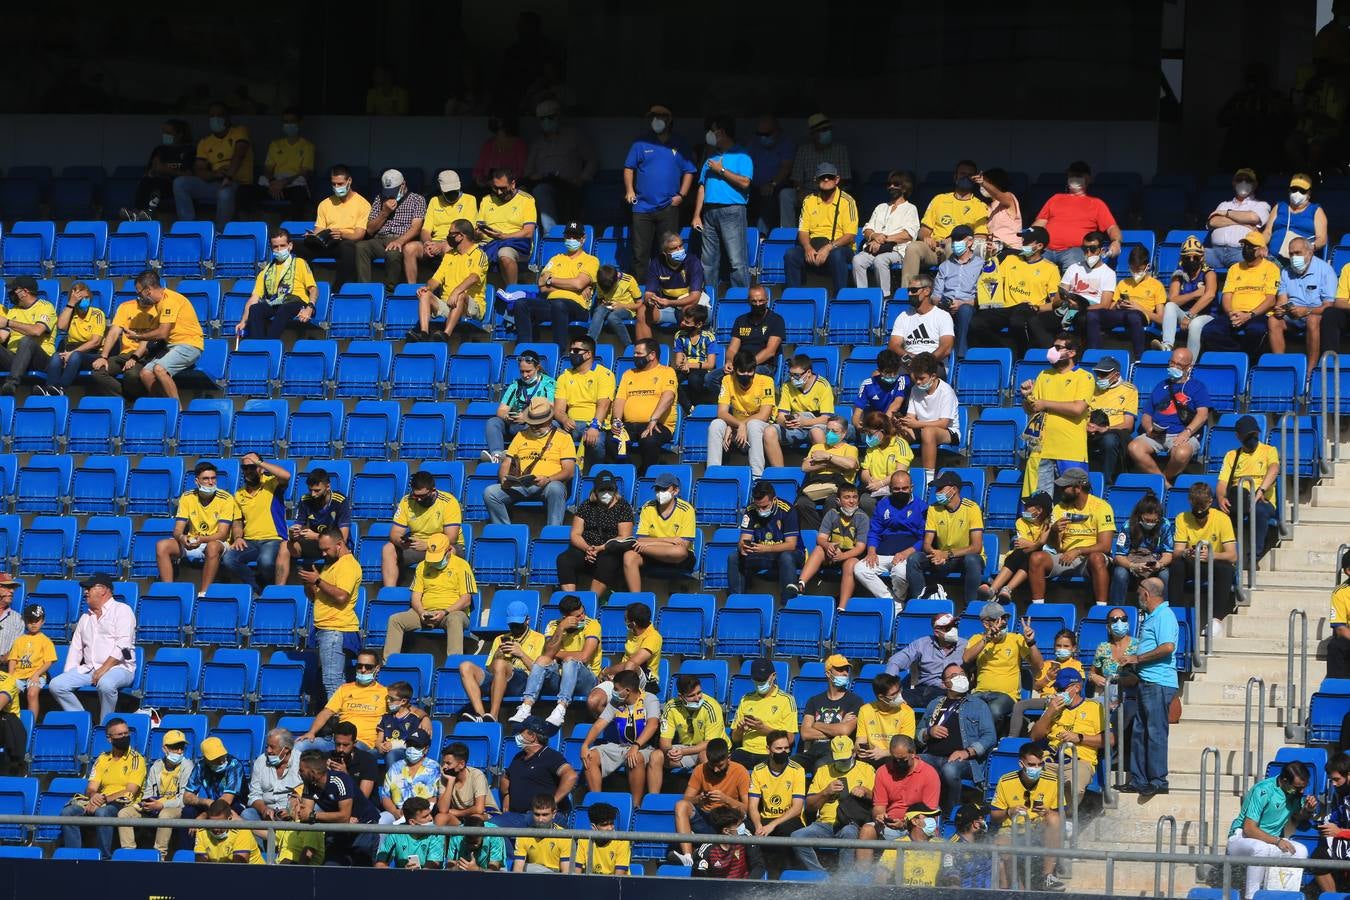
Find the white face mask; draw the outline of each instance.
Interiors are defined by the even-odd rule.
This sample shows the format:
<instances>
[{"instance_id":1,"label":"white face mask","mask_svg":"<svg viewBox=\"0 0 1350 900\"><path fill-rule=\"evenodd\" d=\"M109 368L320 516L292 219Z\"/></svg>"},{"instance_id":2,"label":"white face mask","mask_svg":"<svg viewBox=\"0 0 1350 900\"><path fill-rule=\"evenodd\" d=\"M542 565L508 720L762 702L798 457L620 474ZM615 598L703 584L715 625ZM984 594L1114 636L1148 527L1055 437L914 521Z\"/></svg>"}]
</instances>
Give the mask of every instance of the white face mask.
<instances>
[{"instance_id":1,"label":"white face mask","mask_svg":"<svg viewBox=\"0 0 1350 900\"><path fill-rule=\"evenodd\" d=\"M968 692L969 688L969 680L967 676L963 674L962 675L954 676L951 681L950 690L957 694L964 694Z\"/></svg>"},{"instance_id":2,"label":"white face mask","mask_svg":"<svg viewBox=\"0 0 1350 900\"><path fill-rule=\"evenodd\" d=\"M603 492L598 495L599 502L608 505L615 499L615 494L612 492Z\"/></svg>"},{"instance_id":3,"label":"white face mask","mask_svg":"<svg viewBox=\"0 0 1350 900\"><path fill-rule=\"evenodd\" d=\"M954 627L942 632L942 638L946 644L955 644L959 638L958 629Z\"/></svg>"},{"instance_id":4,"label":"white face mask","mask_svg":"<svg viewBox=\"0 0 1350 900\"><path fill-rule=\"evenodd\" d=\"M664 506L672 500L674 495L672 491L667 490L656 492L655 497L658 505Z\"/></svg>"},{"instance_id":5,"label":"white face mask","mask_svg":"<svg viewBox=\"0 0 1350 900\"><path fill-rule=\"evenodd\" d=\"M1290 192L1289 197L1291 204L1298 206L1303 205L1308 199L1308 193L1295 190Z\"/></svg>"},{"instance_id":6,"label":"white face mask","mask_svg":"<svg viewBox=\"0 0 1350 900\"><path fill-rule=\"evenodd\" d=\"M715 132L711 130L705 131L705 143L709 146L714 146L717 144L717 140Z\"/></svg>"},{"instance_id":7,"label":"white face mask","mask_svg":"<svg viewBox=\"0 0 1350 900\"><path fill-rule=\"evenodd\" d=\"M1241 181L1234 183L1235 195L1240 198L1245 198L1251 195L1253 188L1253 183L1245 181Z\"/></svg>"},{"instance_id":8,"label":"white face mask","mask_svg":"<svg viewBox=\"0 0 1350 900\"><path fill-rule=\"evenodd\" d=\"M659 135L665 131L667 126L663 118L653 118L651 121L651 128L654 133Z\"/></svg>"}]
</instances>

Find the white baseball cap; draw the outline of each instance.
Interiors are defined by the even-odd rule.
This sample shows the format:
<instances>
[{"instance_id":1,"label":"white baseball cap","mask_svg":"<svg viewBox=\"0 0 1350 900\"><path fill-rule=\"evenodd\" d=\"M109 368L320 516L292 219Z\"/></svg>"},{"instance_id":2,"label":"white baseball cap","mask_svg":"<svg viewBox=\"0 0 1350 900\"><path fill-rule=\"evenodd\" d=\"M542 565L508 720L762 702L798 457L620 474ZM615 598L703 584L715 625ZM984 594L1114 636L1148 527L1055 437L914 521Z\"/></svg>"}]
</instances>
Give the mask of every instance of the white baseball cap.
<instances>
[{"instance_id":1,"label":"white baseball cap","mask_svg":"<svg viewBox=\"0 0 1350 900\"><path fill-rule=\"evenodd\" d=\"M439 173L438 178L438 183L440 190L445 192L461 190L461 181L456 171L452 169L446 169Z\"/></svg>"}]
</instances>

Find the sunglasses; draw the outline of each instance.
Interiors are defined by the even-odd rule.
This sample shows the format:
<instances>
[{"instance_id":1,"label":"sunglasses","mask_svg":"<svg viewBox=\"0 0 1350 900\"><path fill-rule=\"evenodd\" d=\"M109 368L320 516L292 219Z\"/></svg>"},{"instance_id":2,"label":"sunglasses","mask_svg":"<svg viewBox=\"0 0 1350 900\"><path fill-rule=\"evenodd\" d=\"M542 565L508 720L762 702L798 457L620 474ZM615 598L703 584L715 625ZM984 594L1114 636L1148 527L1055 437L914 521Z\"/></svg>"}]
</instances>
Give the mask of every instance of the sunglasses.
<instances>
[{"instance_id":1,"label":"sunglasses","mask_svg":"<svg viewBox=\"0 0 1350 900\"><path fill-rule=\"evenodd\" d=\"M355 667L357 671L372 671L378 667L373 664L363 664L357 663Z\"/></svg>"},{"instance_id":2,"label":"sunglasses","mask_svg":"<svg viewBox=\"0 0 1350 900\"><path fill-rule=\"evenodd\" d=\"M1092 253L1097 251L1101 249L1101 245L1083 245L1082 250L1086 253Z\"/></svg>"},{"instance_id":3,"label":"sunglasses","mask_svg":"<svg viewBox=\"0 0 1350 900\"><path fill-rule=\"evenodd\" d=\"M569 353L582 353L589 352L587 347L571 347L569 349Z\"/></svg>"},{"instance_id":4,"label":"sunglasses","mask_svg":"<svg viewBox=\"0 0 1350 900\"><path fill-rule=\"evenodd\" d=\"M1111 617L1107 619L1107 624L1122 623L1126 622L1128 621L1127 617L1119 616L1117 617Z\"/></svg>"},{"instance_id":5,"label":"sunglasses","mask_svg":"<svg viewBox=\"0 0 1350 900\"><path fill-rule=\"evenodd\" d=\"M1060 350L1062 351L1070 349L1070 345L1060 344L1058 343L1053 345L1054 349Z\"/></svg>"}]
</instances>

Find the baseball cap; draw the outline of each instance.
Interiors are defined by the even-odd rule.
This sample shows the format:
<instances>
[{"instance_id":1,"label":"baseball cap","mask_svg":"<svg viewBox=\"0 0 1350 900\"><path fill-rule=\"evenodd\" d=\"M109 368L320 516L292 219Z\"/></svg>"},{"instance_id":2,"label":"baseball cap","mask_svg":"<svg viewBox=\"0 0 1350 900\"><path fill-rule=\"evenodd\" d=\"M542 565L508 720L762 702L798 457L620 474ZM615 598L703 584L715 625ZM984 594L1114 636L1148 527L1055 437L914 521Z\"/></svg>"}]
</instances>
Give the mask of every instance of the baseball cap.
<instances>
[{"instance_id":1,"label":"baseball cap","mask_svg":"<svg viewBox=\"0 0 1350 900\"><path fill-rule=\"evenodd\" d=\"M450 547L450 538L443 533L437 533L428 537L426 541L425 562L432 564L438 564L446 557Z\"/></svg>"},{"instance_id":2,"label":"baseball cap","mask_svg":"<svg viewBox=\"0 0 1350 900\"><path fill-rule=\"evenodd\" d=\"M45 619L45 609L39 604L35 604L24 607L22 615L24 622L37 622Z\"/></svg>"},{"instance_id":3,"label":"baseball cap","mask_svg":"<svg viewBox=\"0 0 1350 900\"><path fill-rule=\"evenodd\" d=\"M673 118L673 115L671 111L668 107L661 105L651 105L647 111L646 115L651 116L663 116L669 118Z\"/></svg>"},{"instance_id":4,"label":"baseball cap","mask_svg":"<svg viewBox=\"0 0 1350 900\"><path fill-rule=\"evenodd\" d=\"M831 754L831 759L835 761L842 761L850 759L853 757L855 747L852 739L846 735L839 735L831 739L829 746Z\"/></svg>"},{"instance_id":5,"label":"baseball cap","mask_svg":"<svg viewBox=\"0 0 1350 900\"><path fill-rule=\"evenodd\" d=\"M1289 188L1298 188L1306 191L1311 189L1312 185L1311 178L1305 174L1299 173L1292 176L1289 183Z\"/></svg>"},{"instance_id":6,"label":"baseball cap","mask_svg":"<svg viewBox=\"0 0 1350 900\"><path fill-rule=\"evenodd\" d=\"M439 173L438 178L438 185L441 191L446 192L460 190L462 185L460 178L456 171L452 169L446 169Z\"/></svg>"},{"instance_id":7,"label":"baseball cap","mask_svg":"<svg viewBox=\"0 0 1350 900\"><path fill-rule=\"evenodd\" d=\"M829 656L825 661L825 666L827 669L850 668L851 664L847 657L841 654L836 653Z\"/></svg>"},{"instance_id":8,"label":"baseball cap","mask_svg":"<svg viewBox=\"0 0 1350 900\"><path fill-rule=\"evenodd\" d=\"M81 588L87 590L99 585L102 585L111 590L113 586L112 580L105 574L96 574L80 583Z\"/></svg>"},{"instance_id":9,"label":"baseball cap","mask_svg":"<svg viewBox=\"0 0 1350 900\"><path fill-rule=\"evenodd\" d=\"M1120 371L1120 365L1118 359L1113 356L1104 356L1095 363L1093 367L1093 371L1100 374L1110 374Z\"/></svg>"},{"instance_id":10,"label":"baseball cap","mask_svg":"<svg viewBox=\"0 0 1350 900\"><path fill-rule=\"evenodd\" d=\"M1193 235L1189 235L1183 242L1179 253L1183 256L1205 256L1205 249L1198 236Z\"/></svg>"},{"instance_id":11,"label":"baseball cap","mask_svg":"<svg viewBox=\"0 0 1350 900\"><path fill-rule=\"evenodd\" d=\"M35 278L31 276L23 275L10 278L7 284L7 290L11 292L22 289L26 290L35 295L38 293L38 284Z\"/></svg>"},{"instance_id":12,"label":"baseball cap","mask_svg":"<svg viewBox=\"0 0 1350 900\"><path fill-rule=\"evenodd\" d=\"M161 744L165 747L186 745L187 741L185 734L180 730L175 729L167 731L163 736Z\"/></svg>"},{"instance_id":13,"label":"baseball cap","mask_svg":"<svg viewBox=\"0 0 1350 900\"><path fill-rule=\"evenodd\" d=\"M585 238L585 228L581 223L575 222L569 222L564 226L563 233L563 237Z\"/></svg>"},{"instance_id":14,"label":"baseball cap","mask_svg":"<svg viewBox=\"0 0 1350 900\"><path fill-rule=\"evenodd\" d=\"M904 815L904 819L907 823L917 817L932 817L937 815L939 811L919 805L909 807Z\"/></svg>"},{"instance_id":15,"label":"baseball cap","mask_svg":"<svg viewBox=\"0 0 1350 900\"><path fill-rule=\"evenodd\" d=\"M425 748L430 746L431 740L430 736L424 731L420 729L416 729L405 735L404 742L407 746Z\"/></svg>"},{"instance_id":16,"label":"baseball cap","mask_svg":"<svg viewBox=\"0 0 1350 900\"><path fill-rule=\"evenodd\" d=\"M952 472L948 471L940 474L936 478L932 483L932 487L936 489L944 487L955 487L959 489L961 486L961 478Z\"/></svg>"},{"instance_id":17,"label":"baseball cap","mask_svg":"<svg viewBox=\"0 0 1350 900\"><path fill-rule=\"evenodd\" d=\"M956 625L958 620L953 614L947 613L943 613L935 616L932 622L932 627L936 630L946 630Z\"/></svg>"},{"instance_id":18,"label":"baseball cap","mask_svg":"<svg viewBox=\"0 0 1350 900\"><path fill-rule=\"evenodd\" d=\"M757 658L751 662L750 673L751 677L757 682L761 682L766 680L775 674L775 668L770 660L762 658Z\"/></svg>"},{"instance_id":19,"label":"baseball cap","mask_svg":"<svg viewBox=\"0 0 1350 900\"><path fill-rule=\"evenodd\" d=\"M506 622L509 624L520 624L528 622L530 617L529 612L529 608L523 601L512 601L507 605Z\"/></svg>"},{"instance_id":20,"label":"baseball cap","mask_svg":"<svg viewBox=\"0 0 1350 900\"><path fill-rule=\"evenodd\" d=\"M552 736L556 731L544 718L533 714L528 716L520 723L517 732L528 730L546 740Z\"/></svg>"},{"instance_id":21,"label":"baseball cap","mask_svg":"<svg viewBox=\"0 0 1350 900\"><path fill-rule=\"evenodd\" d=\"M813 133L829 129L833 126L830 119L827 115L822 113L815 113L808 117L807 122L808 130Z\"/></svg>"},{"instance_id":22,"label":"baseball cap","mask_svg":"<svg viewBox=\"0 0 1350 900\"><path fill-rule=\"evenodd\" d=\"M614 491L617 487L616 479L610 471L605 468L595 473L593 485L596 491Z\"/></svg>"},{"instance_id":23,"label":"baseball cap","mask_svg":"<svg viewBox=\"0 0 1350 900\"><path fill-rule=\"evenodd\" d=\"M534 397L528 406L525 413L526 423L533 425L540 425L549 422L553 416L553 406L545 397Z\"/></svg>"},{"instance_id":24,"label":"baseball cap","mask_svg":"<svg viewBox=\"0 0 1350 900\"><path fill-rule=\"evenodd\" d=\"M1009 616L1008 610L1002 605L992 600L985 603L980 612L980 621L986 621L996 620Z\"/></svg>"},{"instance_id":25,"label":"baseball cap","mask_svg":"<svg viewBox=\"0 0 1350 900\"><path fill-rule=\"evenodd\" d=\"M1242 167L1235 171L1232 179L1234 182L1241 181L1249 181L1254 183L1258 180L1256 174L1252 168L1246 167Z\"/></svg>"},{"instance_id":26,"label":"baseball cap","mask_svg":"<svg viewBox=\"0 0 1350 900\"><path fill-rule=\"evenodd\" d=\"M384 170L381 179L381 184L382 188L381 193L384 198L392 198L396 196L400 187L404 186L405 180L403 174L398 170L394 169Z\"/></svg>"},{"instance_id":27,"label":"baseball cap","mask_svg":"<svg viewBox=\"0 0 1350 900\"><path fill-rule=\"evenodd\" d=\"M202 741L200 748L201 754L204 759L211 761L220 759L228 755L227 749L221 740L216 737L209 737Z\"/></svg>"},{"instance_id":28,"label":"baseball cap","mask_svg":"<svg viewBox=\"0 0 1350 900\"><path fill-rule=\"evenodd\" d=\"M1262 231L1252 229L1240 241L1240 243L1245 243L1255 247L1266 247L1268 244L1266 237Z\"/></svg>"},{"instance_id":29,"label":"baseball cap","mask_svg":"<svg viewBox=\"0 0 1350 900\"><path fill-rule=\"evenodd\" d=\"M1090 484L1089 476L1085 469L1078 467L1072 467L1067 469L1058 477L1054 481L1054 485L1058 487L1079 486L1086 486Z\"/></svg>"},{"instance_id":30,"label":"baseball cap","mask_svg":"<svg viewBox=\"0 0 1350 900\"><path fill-rule=\"evenodd\" d=\"M1056 677L1055 682L1056 689L1062 690L1073 684L1083 682L1083 674L1076 669L1072 668L1061 668Z\"/></svg>"},{"instance_id":31,"label":"baseball cap","mask_svg":"<svg viewBox=\"0 0 1350 900\"><path fill-rule=\"evenodd\" d=\"M1049 244L1049 239L1048 231L1041 226L1031 226L1022 230L1020 236L1024 243L1036 243Z\"/></svg>"},{"instance_id":32,"label":"baseball cap","mask_svg":"<svg viewBox=\"0 0 1350 900\"><path fill-rule=\"evenodd\" d=\"M827 162L821 162L816 167L814 176L817 180L826 177L838 177L839 173L838 169L833 163Z\"/></svg>"},{"instance_id":33,"label":"baseball cap","mask_svg":"<svg viewBox=\"0 0 1350 900\"><path fill-rule=\"evenodd\" d=\"M968 225L963 224L956 227L952 230L950 237L952 241L967 239L973 237L974 233L972 228Z\"/></svg>"},{"instance_id":34,"label":"baseball cap","mask_svg":"<svg viewBox=\"0 0 1350 900\"><path fill-rule=\"evenodd\" d=\"M672 473L662 473L655 478L654 485L657 488L679 487L679 479Z\"/></svg>"},{"instance_id":35,"label":"baseball cap","mask_svg":"<svg viewBox=\"0 0 1350 900\"><path fill-rule=\"evenodd\" d=\"M535 108L535 113L536 117L541 118L549 117L558 115L560 111L560 105L556 100L550 99L539 101Z\"/></svg>"},{"instance_id":36,"label":"baseball cap","mask_svg":"<svg viewBox=\"0 0 1350 900\"><path fill-rule=\"evenodd\" d=\"M311 486L318 484L330 483L330 475L324 468L318 468L309 472L306 477L306 483Z\"/></svg>"},{"instance_id":37,"label":"baseball cap","mask_svg":"<svg viewBox=\"0 0 1350 900\"><path fill-rule=\"evenodd\" d=\"M1260 433L1260 428L1258 423L1255 418L1249 415L1244 415L1238 419L1235 425L1235 432L1240 438L1246 435Z\"/></svg>"}]
</instances>

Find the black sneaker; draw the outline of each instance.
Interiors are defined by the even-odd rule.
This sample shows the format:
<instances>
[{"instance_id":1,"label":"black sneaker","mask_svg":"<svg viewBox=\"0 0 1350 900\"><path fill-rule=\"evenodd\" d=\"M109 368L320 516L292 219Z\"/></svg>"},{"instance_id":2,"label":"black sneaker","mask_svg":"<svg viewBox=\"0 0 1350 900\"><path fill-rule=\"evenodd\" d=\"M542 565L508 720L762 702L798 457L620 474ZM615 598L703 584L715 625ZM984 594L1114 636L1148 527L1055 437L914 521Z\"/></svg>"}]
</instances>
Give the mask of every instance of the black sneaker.
<instances>
[{"instance_id":1,"label":"black sneaker","mask_svg":"<svg viewBox=\"0 0 1350 900\"><path fill-rule=\"evenodd\" d=\"M618 550L616 549L630 550L634 547L637 541L636 537L628 537L626 538L615 538L611 539L604 545L606 550Z\"/></svg>"},{"instance_id":2,"label":"black sneaker","mask_svg":"<svg viewBox=\"0 0 1350 900\"><path fill-rule=\"evenodd\" d=\"M485 723L495 723L498 721L492 713L486 713L478 720Z\"/></svg>"},{"instance_id":3,"label":"black sneaker","mask_svg":"<svg viewBox=\"0 0 1350 900\"><path fill-rule=\"evenodd\" d=\"M0 383L0 396L15 396L17 389L17 383L13 380L6 379L3 383Z\"/></svg>"},{"instance_id":4,"label":"black sneaker","mask_svg":"<svg viewBox=\"0 0 1350 900\"><path fill-rule=\"evenodd\" d=\"M447 345L451 344L451 334L445 331L440 331L432 334L430 339L441 342Z\"/></svg>"},{"instance_id":5,"label":"black sneaker","mask_svg":"<svg viewBox=\"0 0 1350 900\"><path fill-rule=\"evenodd\" d=\"M1062 892L1066 890L1066 886L1055 874L1051 873L1042 876L1034 885L1037 889L1049 892Z\"/></svg>"},{"instance_id":6,"label":"black sneaker","mask_svg":"<svg viewBox=\"0 0 1350 900\"><path fill-rule=\"evenodd\" d=\"M42 387L47 396L58 397L65 395L64 387L57 385L51 385L49 384Z\"/></svg>"},{"instance_id":7,"label":"black sneaker","mask_svg":"<svg viewBox=\"0 0 1350 900\"><path fill-rule=\"evenodd\" d=\"M428 332L415 329L410 329L405 335L405 341L409 343L422 342L427 340L430 336Z\"/></svg>"},{"instance_id":8,"label":"black sneaker","mask_svg":"<svg viewBox=\"0 0 1350 900\"><path fill-rule=\"evenodd\" d=\"M787 601L795 598L803 592L804 586L801 582L788 584L783 590L783 600Z\"/></svg>"},{"instance_id":9,"label":"black sneaker","mask_svg":"<svg viewBox=\"0 0 1350 900\"><path fill-rule=\"evenodd\" d=\"M468 710L461 712L460 717L460 721L476 722L480 722L484 719Z\"/></svg>"}]
</instances>

